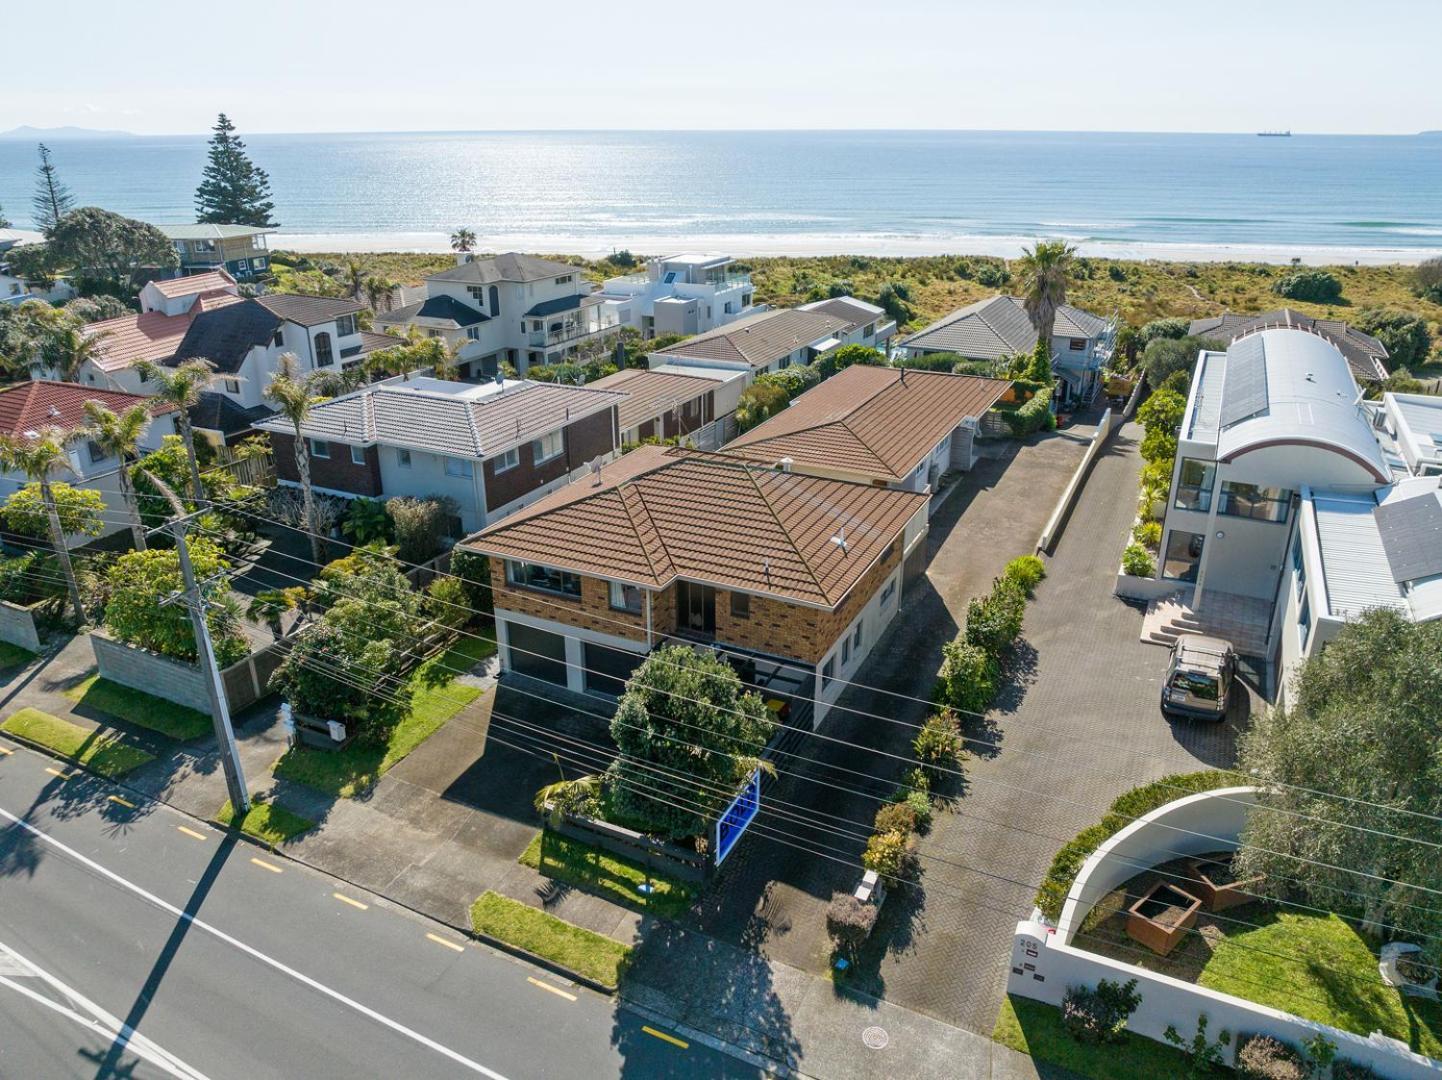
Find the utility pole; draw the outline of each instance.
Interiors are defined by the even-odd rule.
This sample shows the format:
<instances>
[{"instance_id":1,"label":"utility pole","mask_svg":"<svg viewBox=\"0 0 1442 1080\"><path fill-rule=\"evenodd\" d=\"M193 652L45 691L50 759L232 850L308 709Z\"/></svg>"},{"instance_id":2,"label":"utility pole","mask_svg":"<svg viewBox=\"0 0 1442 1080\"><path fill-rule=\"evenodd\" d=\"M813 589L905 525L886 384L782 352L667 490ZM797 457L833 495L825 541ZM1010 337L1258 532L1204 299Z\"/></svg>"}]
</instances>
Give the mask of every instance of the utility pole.
<instances>
[{"instance_id":1,"label":"utility pole","mask_svg":"<svg viewBox=\"0 0 1442 1080\"><path fill-rule=\"evenodd\" d=\"M185 591L177 601L185 603L190 614L197 648L197 661L205 677L214 728L231 805L237 818L248 811L250 804L226 699L215 658L205 613L205 599L196 580L186 541L186 522L180 518L169 522L175 542Z\"/></svg>"}]
</instances>

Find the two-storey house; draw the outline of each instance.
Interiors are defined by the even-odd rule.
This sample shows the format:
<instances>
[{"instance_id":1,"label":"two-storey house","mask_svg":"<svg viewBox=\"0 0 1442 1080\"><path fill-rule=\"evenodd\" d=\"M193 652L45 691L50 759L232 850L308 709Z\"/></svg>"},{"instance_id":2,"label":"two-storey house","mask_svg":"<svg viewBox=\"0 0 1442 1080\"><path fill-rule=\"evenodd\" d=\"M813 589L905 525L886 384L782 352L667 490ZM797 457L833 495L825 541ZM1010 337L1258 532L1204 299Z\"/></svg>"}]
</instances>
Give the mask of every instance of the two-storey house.
<instances>
[{"instance_id":1,"label":"two-storey house","mask_svg":"<svg viewBox=\"0 0 1442 1080\"><path fill-rule=\"evenodd\" d=\"M730 255L686 253L651 259L644 272L607 279L602 286L602 295L618 304L621 323L638 328L645 339L660 335L701 333L753 313L754 289L749 274L733 270Z\"/></svg>"},{"instance_id":2,"label":"two-storey house","mask_svg":"<svg viewBox=\"0 0 1442 1080\"><path fill-rule=\"evenodd\" d=\"M758 689L794 722L819 723L877 643L900 606L903 551L926 533L926 495L793 473L684 449L644 446L463 542L464 547L490 555L495 615L503 671L567 690L615 698L638 663L658 644L681 641L717 649L735 665L746 683Z\"/></svg>"},{"instance_id":3,"label":"two-storey house","mask_svg":"<svg viewBox=\"0 0 1442 1080\"><path fill-rule=\"evenodd\" d=\"M301 432L309 442L311 480L318 490L341 497L450 496L459 505L460 529L473 532L503 518L617 455L619 443L617 408L624 396L610 391L548 383L509 380L472 384L422 377L381 382L314 406ZM298 484L291 423L273 416L254 425L271 434L278 480L284 484Z\"/></svg>"},{"instance_id":4,"label":"two-storey house","mask_svg":"<svg viewBox=\"0 0 1442 1080\"><path fill-rule=\"evenodd\" d=\"M717 368L743 372L748 384L757 375L782 370L794 364L808 364L843 345L861 341L865 327L856 327L847 319L817 311L783 309L754 314L648 354L648 363L653 368L661 366Z\"/></svg>"},{"instance_id":5,"label":"two-storey house","mask_svg":"<svg viewBox=\"0 0 1442 1080\"><path fill-rule=\"evenodd\" d=\"M156 225L173 244L180 259L180 274L185 275L223 269L236 279L246 281L269 273L269 254L266 237L274 230L243 225L219 224Z\"/></svg>"},{"instance_id":6,"label":"two-storey house","mask_svg":"<svg viewBox=\"0 0 1442 1080\"><path fill-rule=\"evenodd\" d=\"M650 369L626 368L588 384L592 388L616 391L626 395L618 411L622 445L638 444L647 439L674 440L702 450L715 450L735 434L735 411L744 377L740 372L704 371L700 369Z\"/></svg>"},{"instance_id":7,"label":"two-storey house","mask_svg":"<svg viewBox=\"0 0 1442 1080\"><path fill-rule=\"evenodd\" d=\"M798 310L822 313L842 319L846 324L847 343L858 343L888 354L897 328L895 320L889 318L880 306L846 295L799 305Z\"/></svg>"}]
</instances>

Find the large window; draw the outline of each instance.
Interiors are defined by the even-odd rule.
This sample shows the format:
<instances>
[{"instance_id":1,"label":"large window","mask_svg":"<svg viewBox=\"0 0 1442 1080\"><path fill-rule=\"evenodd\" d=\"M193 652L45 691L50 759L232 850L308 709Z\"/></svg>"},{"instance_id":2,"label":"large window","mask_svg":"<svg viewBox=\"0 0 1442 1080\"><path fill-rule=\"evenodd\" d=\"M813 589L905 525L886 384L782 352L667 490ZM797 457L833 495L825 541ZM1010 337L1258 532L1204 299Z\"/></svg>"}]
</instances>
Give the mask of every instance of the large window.
<instances>
[{"instance_id":1,"label":"large window","mask_svg":"<svg viewBox=\"0 0 1442 1080\"><path fill-rule=\"evenodd\" d=\"M356 316L348 314L338 317L337 322L337 337L346 337L351 336L357 333Z\"/></svg>"},{"instance_id":2,"label":"large window","mask_svg":"<svg viewBox=\"0 0 1442 1080\"><path fill-rule=\"evenodd\" d=\"M445 461L444 471L447 476L468 479L473 477L473 466L471 460L447 457Z\"/></svg>"},{"instance_id":3,"label":"large window","mask_svg":"<svg viewBox=\"0 0 1442 1080\"><path fill-rule=\"evenodd\" d=\"M334 361L332 342L329 333L322 331L316 335L314 340L315 358L315 366L320 367L330 366Z\"/></svg>"},{"instance_id":4,"label":"large window","mask_svg":"<svg viewBox=\"0 0 1442 1080\"><path fill-rule=\"evenodd\" d=\"M638 614L642 609L642 590L638 586L613 580L610 584L610 605L613 609Z\"/></svg>"},{"instance_id":5,"label":"large window","mask_svg":"<svg viewBox=\"0 0 1442 1080\"><path fill-rule=\"evenodd\" d=\"M1216 463L1184 458L1181 463L1174 503L1176 509L1204 511L1209 511L1215 477Z\"/></svg>"},{"instance_id":6,"label":"large window","mask_svg":"<svg viewBox=\"0 0 1442 1080\"><path fill-rule=\"evenodd\" d=\"M519 462L518 449L512 448L495 457L493 469L495 473L501 473L516 467Z\"/></svg>"},{"instance_id":7,"label":"large window","mask_svg":"<svg viewBox=\"0 0 1442 1080\"><path fill-rule=\"evenodd\" d=\"M579 575L537 564L513 560L508 560L507 565L507 577L509 582L514 585L578 598L581 594L581 581Z\"/></svg>"},{"instance_id":8,"label":"large window","mask_svg":"<svg viewBox=\"0 0 1442 1080\"><path fill-rule=\"evenodd\" d=\"M1196 582L1205 538L1200 534L1174 530L1168 536L1163 566L1163 576L1170 579L1192 582Z\"/></svg>"},{"instance_id":9,"label":"large window","mask_svg":"<svg viewBox=\"0 0 1442 1080\"><path fill-rule=\"evenodd\" d=\"M533 441L533 463L538 465L559 456L564 451L564 436L562 431L555 431L547 434Z\"/></svg>"},{"instance_id":10,"label":"large window","mask_svg":"<svg viewBox=\"0 0 1442 1080\"><path fill-rule=\"evenodd\" d=\"M1271 522L1283 522L1287 520L1292 494L1289 489L1273 488L1232 481L1223 481L1221 489L1221 499L1218 510L1221 514Z\"/></svg>"}]
</instances>

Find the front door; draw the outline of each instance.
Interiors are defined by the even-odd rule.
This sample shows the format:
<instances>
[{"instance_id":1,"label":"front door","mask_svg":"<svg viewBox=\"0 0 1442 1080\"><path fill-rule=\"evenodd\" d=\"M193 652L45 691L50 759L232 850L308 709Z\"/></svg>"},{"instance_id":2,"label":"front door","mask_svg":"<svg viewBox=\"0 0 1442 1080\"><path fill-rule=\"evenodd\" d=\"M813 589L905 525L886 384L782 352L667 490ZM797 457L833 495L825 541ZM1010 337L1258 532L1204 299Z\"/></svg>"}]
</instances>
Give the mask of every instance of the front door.
<instances>
[{"instance_id":1,"label":"front door","mask_svg":"<svg viewBox=\"0 0 1442 1080\"><path fill-rule=\"evenodd\" d=\"M715 592L711 587L699 584L681 581L678 585L679 618L683 629L693 634L713 636L715 627Z\"/></svg>"}]
</instances>

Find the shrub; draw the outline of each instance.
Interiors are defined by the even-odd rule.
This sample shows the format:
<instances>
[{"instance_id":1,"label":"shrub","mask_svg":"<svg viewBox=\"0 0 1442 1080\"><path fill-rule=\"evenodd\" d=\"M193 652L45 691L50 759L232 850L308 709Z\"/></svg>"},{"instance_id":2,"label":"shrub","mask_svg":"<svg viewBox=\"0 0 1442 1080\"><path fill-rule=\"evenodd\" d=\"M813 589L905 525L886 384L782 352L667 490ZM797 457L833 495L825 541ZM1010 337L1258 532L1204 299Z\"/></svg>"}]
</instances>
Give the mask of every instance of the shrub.
<instances>
[{"instance_id":1,"label":"shrub","mask_svg":"<svg viewBox=\"0 0 1442 1080\"><path fill-rule=\"evenodd\" d=\"M1168 375L1157 389L1161 391L1173 392L1181 395L1185 398L1189 390L1190 380L1190 373L1186 370L1177 370Z\"/></svg>"},{"instance_id":2,"label":"shrub","mask_svg":"<svg viewBox=\"0 0 1442 1080\"><path fill-rule=\"evenodd\" d=\"M1426 362L1432 344L1426 318L1394 308L1370 308L1360 312L1353 321L1353 327L1378 339L1387 348L1390 364L1395 367L1412 367Z\"/></svg>"},{"instance_id":3,"label":"shrub","mask_svg":"<svg viewBox=\"0 0 1442 1080\"><path fill-rule=\"evenodd\" d=\"M862 866L873 871L890 882L897 882L907 878L907 873L913 860L909 847L907 835L899 832L875 833L868 841L867 846L861 857Z\"/></svg>"},{"instance_id":4,"label":"shrub","mask_svg":"<svg viewBox=\"0 0 1442 1080\"><path fill-rule=\"evenodd\" d=\"M361 498L352 501L341 526L342 532L351 538L356 545L364 545L378 540L387 541L392 540L393 526L383 499Z\"/></svg>"},{"instance_id":5,"label":"shrub","mask_svg":"<svg viewBox=\"0 0 1442 1080\"><path fill-rule=\"evenodd\" d=\"M1330 304L1342 299L1342 284L1334 274L1324 270L1315 269L1294 271L1273 282L1272 291L1278 295L1288 299L1321 304Z\"/></svg>"},{"instance_id":6,"label":"shrub","mask_svg":"<svg viewBox=\"0 0 1442 1080\"><path fill-rule=\"evenodd\" d=\"M177 603L159 607L158 600L179 592L183 587L178 556L174 548L130 552L117 559L106 574L110 594L104 610L104 625L118 640L188 663L198 658L195 637L186 604ZM219 602L228 592L227 564L218 546L203 537L192 537L187 544L196 579L205 583L201 593L211 602L206 615L218 664L222 668L243 658L248 651L247 640L239 627L234 609Z\"/></svg>"},{"instance_id":7,"label":"shrub","mask_svg":"<svg viewBox=\"0 0 1442 1080\"><path fill-rule=\"evenodd\" d=\"M1124 549L1122 556L1122 569L1124 574L1134 577L1153 577L1156 570L1155 560L1149 551L1139 543L1133 542Z\"/></svg>"},{"instance_id":8,"label":"shrub","mask_svg":"<svg viewBox=\"0 0 1442 1080\"><path fill-rule=\"evenodd\" d=\"M996 691L997 662L983 649L962 640L954 640L943 645L943 661L935 693L938 703L964 714L981 714L988 708Z\"/></svg>"},{"instance_id":9,"label":"shrub","mask_svg":"<svg viewBox=\"0 0 1442 1080\"><path fill-rule=\"evenodd\" d=\"M1003 578L1016 583L1028 597L1032 596L1036 587L1046 576L1046 569L1044 561L1035 555L1024 555L1011 560L1004 569Z\"/></svg>"},{"instance_id":10,"label":"shrub","mask_svg":"<svg viewBox=\"0 0 1442 1080\"><path fill-rule=\"evenodd\" d=\"M1126 280L1126 270L1121 264L1114 262L1110 262L1107 266L1107 273L1109 278L1115 282L1122 282Z\"/></svg>"},{"instance_id":11,"label":"shrub","mask_svg":"<svg viewBox=\"0 0 1442 1080\"><path fill-rule=\"evenodd\" d=\"M790 399L785 389L773 383L763 383L759 379L740 394L735 414L738 431L743 432L757 426L786 407Z\"/></svg>"},{"instance_id":12,"label":"shrub","mask_svg":"<svg viewBox=\"0 0 1442 1080\"><path fill-rule=\"evenodd\" d=\"M1140 342L1144 346L1157 339L1165 339L1180 340L1188 335L1189 321L1182 318L1161 318L1150 321L1141 327L1138 334Z\"/></svg>"},{"instance_id":13,"label":"shrub","mask_svg":"<svg viewBox=\"0 0 1442 1080\"><path fill-rule=\"evenodd\" d=\"M1179 429L1186 409L1186 399L1179 393L1168 390L1157 390L1137 409L1136 417L1148 433L1158 429L1174 435Z\"/></svg>"},{"instance_id":14,"label":"shrub","mask_svg":"<svg viewBox=\"0 0 1442 1080\"><path fill-rule=\"evenodd\" d=\"M1144 521L1138 523L1133 529L1132 535L1135 542L1142 545L1152 551L1158 550L1162 534L1162 524L1157 521Z\"/></svg>"},{"instance_id":15,"label":"shrub","mask_svg":"<svg viewBox=\"0 0 1442 1080\"><path fill-rule=\"evenodd\" d=\"M442 626L458 630L471 622L475 614L470 605L467 588L463 582L453 577L441 576L434 579L426 589L426 598L423 604L423 610L428 617Z\"/></svg>"},{"instance_id":16,"label":"shrub","mask_svg":"<svg viewBox=\"0 0 1442 1080\"><path fill-rule=\"evenodd\" d=\"M1332 1080L1380 1080L1380 1075L1368 1065L1346 1060L1338 1060L1333 1063L1331 1074Z\"/></svg>"},{"instance_id":17,"label":"shrub","mask_svg":"<svg viewBox=\"0 0 1442 1080\"><path fill-rule=\"evenodd\" d=\"M1201 349L1213 350L1226 348L1225 342L1188 336L1180 339L1156 338L1147 344L1142 355L1142 364L1150 385L1159 388L1175 371L1191 372Z\"/></svg>"},{"instance_id":18,"label":"shrub","mask_svg":"<svg viewBox=\"0 0 1442 1080\"><path fill-rule=\"evenodd\" d=\"M877 349L864 345L853 343L841 347L834 352L819 359L815 365L822 378L826 378L848 367L857 365L870 366L885 366L886 360L883 354Z\"/></svg>"},{"instance_id":19,"label":"shrub","mask_svg":"<svg viewBox=\"0 0 1442 1080\"><path fill-rule=\"evenodd\" d=\"M914 809L906 802L885 803L877 812L874 821L874 830L878 835L893 832L909 834L917 830L917 819Z\"/></svg>"},{"instance_id":20,"label":"shrub","mask_svg":"<svg viewBox=\"0 0 1442 1080\"><path fill-rule=\"evenodd\" d=\"M1055 426L1055 418L1050 410L1050 396L1038 394L1015 410L1003 410L1001 414L1012 435L1016 437L1024 437L1041 430L1053 430Z\"/></svg>"},{"instance_id":21,"label":"shrub","mask_svg":"<svg viewBox=\"0 0 1442 1080\"><path fill-rule=\"evenodd\" d=\"M1239 1041L1236 1057L1236 1071L1239 1076L1252 1080L1307 1080L1308 1070L1300 1054L1277 1039L1263 1035L1254 1035Z\"/></svg>"},{"instance_id":22,"label":"shrub","mask_svg":"<svg viewBox=\"0 0 1442 1080\"><path fill-rule=\"evenodd\" d=\"M1011 279L1011 274L1004 264L997 260L978 260L975 265L974 274L975 279L979 284L989 287L999 287L1008 283Z\"/></svg>"},{"instance_id":23,"label":"shrub","mask_svg":"<svg viewBox=\"0 0 1442 1080\"><path fill-rule=\"evenodd\" d=\"M458 547L453 550L449 570L452 575L462 580L466 590L466 604L478 613L489 615L493 610L489 562L486 556L468 549Z\"/></svg>"},{"instance_id":24,"label":"shrub","mask_svg":"<svg viewBox=\"0 0 1442 1080\"><path fill-rule=\"evenodd\" d=\"M1151 463L1174 460L1177 451L1178 441L1175 432L1159 428L1152 428L1146 432L1140 446L1140 454L1144 461Z\"/></svg>"},{"instance_id":25,"label":"shrub","mask_svg":"<svg viewBox=\"0 0 1442 1080\"><path fill-rule=\"evenodd\" d=\"M1418 296L1442 305L1442 257L1432 257L1421 262L1414 270L1414 288Z\"/></svg>"},{"instance_id":26,"label":"shrub","mask_svg":"<svg viewBox=\"0 0 1442 1080\"><path fill-rule=\"evenodd\" d=\"M913 741L913 752L925 768L939 777L959 766L964 757L963 743L956 715L949 709L929 716Z\"/></svg>"},{"instance_id":27,"label":"shrub","mask_svg":"<svg viewBox=\"0 0 1442 1080\"><path fill-rule=\"evenodd\" d=\"M23 605L48 596L58 596L66 590L57 557L49 552L32 550L12 558L0 556L0 599Z\"/></svg>"},{"instance_id":28,"label":"shrub","mask_svg":"<svg viewBox=\"0 0 1442 1080\"><path fill-rule=\"evenodd\" d=\"M849 958L854 959L873 930L879 913L879 908L876 904L860 901L851 893L836 892L828 906L826 917L827 932L835 944L836 950Z\"/></svg>"},{"instance_id":29,"label":"shrub","mask_svg":"<svg viewBox=\"0 0 1442 1080\"><path fill-rule=\"evenodd\" d=\"M930 825L933 812L928 794L921 791L911 791L905 794L904 802L912 811L916 832L926 832Z\"/></svg>"},{"instance_id":30,"label":"shrub","mask_svg":"<svg viewBox=\"0 0 1442 1080\"><path fill-rule=\"evenodd\" d=\"M1015 582L1003 579L996 582L991 593L984 597L972 599L968 605L964 636L967 643L982 649L991 658L999 660L1007 653L1021 633L1025 612L1026 594Z\"/></svg>"},{"instance_id":31,"label":"shrub","mask_svg":"<svg viewBox=\"0 0 1442 1080\"><path fill-rule=\"evenodd\" d=\"M963 365L967 365L977 363L954 352L936 352L897 360L893 366L919 370L953 372ZM986 366L985 374L990 374L993 369L991 362L984 362ZM964 373L978 373L976 372L960 372Z\"/></svg>"},{"instance_id":32,"label":"shrub","mask_svg":"<svg viewBox=\"0 0 1442 1080\"><path fill-rule=\"evenodd\" d=\"M444 538L450 534L452 519L459 517L459 507L455 500L447 496L431 496L424 498L401 496L386 501L386 510L394 526L395 540L398 546L398 557L405 562L418 563L425 561L440 553Z\"/></svg>"},{"instance_id":33,"label":"shrub","mask_svg":"<svg viewBox=\"0 0 1442 1080\"><path fill-rule=\"evenodd\" d=\"M1124 984L1102 979L1095 989L1079 986L1069 987L1061 1005L1062 1021L1068 1033L1076 1041L1090 1045L1121 1042L1129 1019L1140 1003L1140 995L1136 992L1137 980L1133 979Z\"/></svg>"},{"instance_id":34,"label":"shrub","mask_svg":"<svg viewBox=\"0 0 1442 1080\"><path fill-rule=\"evenodd\" d=\"M90 488L78 488L57 480L49 485L63 532L68 535L99 536L107 508L101 493ZM21 536L50 541L50 523L38 483L28 483L9 494L0 510L0 516L9 530Z\"/></svg>"}]
</instances>

